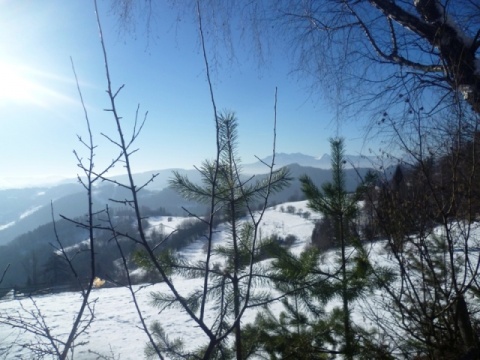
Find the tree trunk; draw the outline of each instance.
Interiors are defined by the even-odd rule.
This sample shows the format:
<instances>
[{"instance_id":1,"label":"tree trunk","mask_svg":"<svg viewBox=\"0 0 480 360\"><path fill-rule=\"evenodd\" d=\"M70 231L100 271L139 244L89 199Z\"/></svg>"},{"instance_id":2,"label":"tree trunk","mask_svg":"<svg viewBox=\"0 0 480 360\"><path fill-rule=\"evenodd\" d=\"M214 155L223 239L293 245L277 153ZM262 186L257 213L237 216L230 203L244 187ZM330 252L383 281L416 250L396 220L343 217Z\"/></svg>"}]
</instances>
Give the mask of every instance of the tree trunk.
<instances>
[{"instance_id":1,"label":"tree trunk","mask_svg":"<svg viewBox=\"0 0 480 360\"><path fill-rule=\"evenodd\" d=\"M475 55L478 47L477 42L471 40L459 29L447 21L442 4L437 0L421 0L415 1L415 6L420 18L406 11L390 0L370 0L371 4L384 13L384 15L406 28L412 31L427 41L438 50L439 56L443 61L443 73L448 83L454 91L460 92L476 113L480 115L480 74L477 68L477 60ZM409 66L408 62L404 64L400 59L399 64Z\"/></svg>"},{"instance_id":2,"label":"tree trunk","mask_svg":"<svg viewBox=\"0 0 480 360\"><path fill-rule=\"evenodd\" d=\"M349 360L353 359L352 338L352 333L351 329L349 309L348 288L348 283L346 269L346 247L343 215L340 214L339 224L340 228L341 250L342 264L342 297L343 303L344 321L345 343L345 358Z\"/></svg>"},{"instance_id":3,"label":"tree trunk","mask_svg":"<svg viewBox=\"0 0 480 360\"><path fill-rule=\"evenodd\" d=\"M463 341L466 354L471 356L467 358L479 359L480 353L478 347L478 340L477 336L474 331L472 325L466 302L463 295L459 295L456 302L456 306L457 324Z\"/></svg>"}]
</instances>

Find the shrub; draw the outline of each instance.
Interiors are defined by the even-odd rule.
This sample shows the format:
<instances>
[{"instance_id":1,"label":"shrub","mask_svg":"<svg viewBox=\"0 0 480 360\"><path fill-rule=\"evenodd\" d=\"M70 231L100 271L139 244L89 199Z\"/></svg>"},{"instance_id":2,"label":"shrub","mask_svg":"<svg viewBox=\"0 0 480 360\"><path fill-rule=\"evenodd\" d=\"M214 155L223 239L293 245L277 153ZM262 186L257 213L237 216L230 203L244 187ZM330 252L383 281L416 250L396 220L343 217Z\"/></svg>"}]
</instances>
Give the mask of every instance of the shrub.
<instances>
[{"instance_id":1,"label":"shrub","mask_svg":"<svg viewBox=\"0 0 480 360\"><path fill-rule=\"evenodd\" d=\"M326 250L338 245L335 235L335 222L329 217L325 216L316 222L314 229L312 233L312 244L316 247L321 250Z\"/></svg>"},{"instance_id":2,"label":"shrub","mask_svg":"<svg viewBox=\"0 0 480 360\"><path fill-rule=\"evenodd\" d=\"M298 239L295 235L289 234L289 236L288 234L284 240L284 245L287 247L289 247L293 245Z\"/></svg>"}]
</instances>

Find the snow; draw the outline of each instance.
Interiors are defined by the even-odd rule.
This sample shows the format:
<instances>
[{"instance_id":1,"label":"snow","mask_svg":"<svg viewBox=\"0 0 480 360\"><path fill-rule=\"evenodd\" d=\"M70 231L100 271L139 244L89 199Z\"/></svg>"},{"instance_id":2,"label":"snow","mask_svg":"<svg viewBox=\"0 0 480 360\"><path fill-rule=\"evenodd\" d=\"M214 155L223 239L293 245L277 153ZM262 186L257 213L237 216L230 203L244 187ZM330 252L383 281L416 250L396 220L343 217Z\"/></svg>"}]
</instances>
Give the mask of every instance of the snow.
<instances>
[{"instance_id":1,"label":"snow","mask_svg":"<svg viewBox=\"0 0 480 360\"><path fill-rule=\"evenodd\" d=\"M0 231L4 230L14 225L15 225L16 222L14 221L7 223L3 225L0 225Z\"/></svg>"},{"instance_id":2,"label":"snow","mask_svg":"<svg viewBox=\"0 0 480 360\"><path fill-rule=\"evenodd\" d=\"M33 207L27 210L21 214L20 215L18 219L21 220L31 215L44 206L41 205L39 206ZM1 225L0 226L0 231L4 230L13 226L16 224L16 221L12 221Z\"/></svg>"},{"instance_id":3,"label":"snow","mask_svg":"<svg viewBox=\"0 0 480 360\"><path fill-rule=\"evenodd\" d=\"M67 253L75 251L73 250L85 249L89 249L90 247L90 238L89 238L71 246L65 247L62 249ZM60 255L62 254L62 250L59 249L54 251L55 254Z\"/></svg>"},{"instance_id":4,"label":"snow","mask_svg":"<svg viewBox=\"0 0 480 360\"><path fill-rule=\"evenodd\" d=\"M125 360L132 360L143 358L144 349L149 340L143 331L128 289L124 288L95 289L91 297L95 302L95 318L87 333L81 337L79 341L88 341L87 345L80 345L75 348L75 360L85 360L95 358L93 354L100 354L104 356L111 356ZM171 339L176 338L182 338L188 349L193 349L205 344L208 339L189 316L175 308L166 309L158 316L158 309L152 306L150 293L156 291L164 292L169 291L164 284L156 284L151 286L134 286L137 293L137 300L147 324L151 324L154 320L160 320L162 326ZM76 313L80 307L81 297L78 293L71 292L54 295L38 296L33 299L43 315L52 334L61 338L66 339ZM38 342L31 334L15 331L4 325L0 325L0 355L9 345L19 342ZM34 310L33 301L27 298L20 300L0 302L0 311L7 311L12 314L26 310ZM202 279L176 279L176 284L181 293L187 293L189 289L201 285ZM14 346L8 353L7 359L14 358L29 358L29 352L20 346ZM245 314L245 321L254 321L255 312L250 311ZM213 318L207 316L215 313L207 311L206 322L213 322Z\"/></svg>"},{"instance_id":5,"label":"snow","mask_svg":"<svg viewBox=\"0 0 480 360\"><path fill-rule=\"evenodd\" d=\"M143 358L148 339L143 330L128 288L94 288L91 298L94 302L95 319L77 341L74 358L78 360L95 359L101 356L124 360ZM4 315L25 314L30 311L41 314L45 320L51 334L65 341L81 303L81 296L76 291L58 294L11 300L12 296L0 301L0 314ZM186 314L176 308L167 308L158 315L159 309L152 306L151 292L169 292L164 282L153 285L138 285L134 287L139 305L147 324L151 325L155 321L159 321L170 339L182 338L189 350L204 345L207 341L206 336ZM315 216L305 219L298 213L307 211L306 201L283 204L274 208L267 209L261 223L262 238L274 234L284 237L290 234L294 235L299 239L293 246L294 252L299 252L308 244L314 225ZM31 354L24 344L47 344L47 340L36 337L29 332L13 329L9 326L0 324L0 355L7 359L16 358L31 358ZM149 231L163 227L167 233L179 226L186 219L181 217L155 217L149 219ZM185 294L201 285L203 279L186 279L174 276L174 282L180 293ZM204 241L200 239L181 251L182 255L188 256L191 260L204 258ZM244 314L243 323L253 322L257 310L249 310ZM214 241L218 245L223 241L226 229L220 226ZM285 212L288 206L295 207L295 214ZM276 304L271 308L278 311L282 308L281 304ZM214 322L207 314L206 322ZM212 316L214 312L206 312Z\"/></svg>"},{"instance_id":6,"label":"snow","mask_svg":"<svg viewBox=\"0 0 480 360\"><path fill-rule=\"evenodd\" d=\"M19 216L19 219L23 219L31 215L37 211L41 208L43 207L43 205L39 205L39 206L34 207L27 210Z\"/></svg>"},{"instance_id":7,"label":"snow","mask_svg":"<svg viewBox=\"0 0 480 360\"><path fill-rule=\"evenodd\" d=\"M184 221L189 220L195 221L195 218L188 218L177 216L159 216L157 217L151 217L148 219L149 225L146 235L149 237L154 230L167 235L177 229Z\"/></svg>"},{"instance_id":8,"label":"snow","mask_svg":"<svg viewBox=\"0 0 480 360\"><path fill-rule=\"evenodd\" d=\"M144 350L149 341L143 329L128 288L94 288L91 298L94 309L94 320L76 342L74 358L78 360L97 359L114 359L129 360L145 358ZM14 299L12 291L0 301L0 318L10 315L24 314L24 319L29 319L28 311L42 315L52 335L64 341L67 337L80 306L82 298L78 292L69 292L53 295L37 296L30 298ZM165 283L137 285L133 287L143 317L148 326L158 320L171 341L177 338L182 339L187 350L196 349L206 344L208 339L191 318L177 308L166 308L161 311L152 304L152 293L171 293ZM281 204L266 210L260 223L261 239L273 234L283 237L294 234L297 239L291 248L294 253L298 254L309 245L315 222L320 216L313 213L306 219L303 215L308 210L306 201ZM9 326L0 324L0 358L32 358L32 354L25 344L48 344L46 340L22 330L13 329ZM364 327L376 327L375 318L391 319L392 315L384 305L383 291L378 290L351 303L352 321ZM393 267L393 262L386 250L387 246L386 241L364 244L374 267ZM163 227L166 233L177 228L187 218L179 217L153 217L148 220L150 224L149 231ZM204 239L200 239L178 252L192 261L205 259ZM187 279L174 275L173 281L181 296L201 287L203 279ZM227 230L225 226L219 226L216 230L214 245L222 244L226 238L225 234ZM247 309L242 318L242 324L252 323L259 309ZM326 267L333 265L339 251L333 250L326 253L323 260ZM205 323L214 323L213 304L207 304ZM325 310L329 311L336 307L341 307L341 299L335 299L328 303ZM277 314L283 310L283 305L278 301L270 306L271 311ZM480 238L480 226L473 226L471 230L475 239ZM434 236L442 236L440 229L435 229ZM460 233L464 230L452 226L452 230ZM271 291L271 288L255 288L259 291ZM354 250L347 248L347 255L351 255ZM220 261L214 257L213 261Z\"/></svg>"}]
</instances>

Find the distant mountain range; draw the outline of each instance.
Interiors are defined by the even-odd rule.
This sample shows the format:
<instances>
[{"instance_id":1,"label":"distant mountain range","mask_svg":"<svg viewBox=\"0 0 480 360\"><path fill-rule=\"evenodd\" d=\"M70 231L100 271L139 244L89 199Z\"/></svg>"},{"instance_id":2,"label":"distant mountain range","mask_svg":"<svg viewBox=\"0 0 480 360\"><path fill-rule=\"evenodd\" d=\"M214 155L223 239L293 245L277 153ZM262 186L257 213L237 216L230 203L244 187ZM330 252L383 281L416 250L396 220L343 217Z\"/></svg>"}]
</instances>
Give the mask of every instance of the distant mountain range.
<instances>
[{"instance_id":1,"label":"distant mountain range","mask_svg":"<svg viewBox=\"0 0 480 360\"><path fill-rule=\"evenodd\" d=\"M331 157L329 154L325 154L320 157L316 157L299 153L276 153L274 162L276 167L280 167L295 164L302 166L324 169L331 169ZM346 162L345 167L346 169L359 168L374 168L374 165L379 162L377 158L373 157L354 155L345 155ZM268 168L265 164L272 164L272 156L268 156L254 163L246 164L242 165L242 171L247 174L259 174L268 172Z\"/></svg>"},{"instance_id":2,"label":"distant mountain range","mask_svg":"<svg viewBox=\"0 0 480 360\"><path fill-rule=\"evenodd\" d=\"M63 182L58 185L46 187L32 187L20 189L10 189L0 190L0 245L6 244L20 235L33 230L52 221L52 204L55 220L59 219L59 214L72 218L83 216L87 211L86 195L82 186L73 179L69 182ZM185 215L184 207L197 214L203 214L206 209L201 205L186 200L172 190L168 186L174 170L187 177L194 183L199 183L201 179L198 170L170 169L151 171L135 174L134 178L139 188L156 174L155 180L139 193L140 204L153 210L162 208L173 215ZM278 153L275 158L275 167L288 166L293 180L290 187L271 198L271 203L279 203L295 199L299 200L302 196L298 177L304 174L309 175L318 185L331 180L330 164L331 160L330 155L324 155L319 158L298 153L294 154ZM124 189L111 183L105 182L96 187L94 195L94 206L96 210L104 209L107 202L111 208L119 204L112 203L109 199L117 199L124 200L130 197ZM373 158L348 155L346 166L347 189L353 190L360 180L358 175L363 176L368 168L372 168ZM271 163L273 157L269 156L255 163L242 165L242 173L249 177L255 173L253 180L260 179L268 172L268 167L261 162ZM117 181L123 183L127 181L126 175L112 177Z\"/></svg>"}]
</instances>

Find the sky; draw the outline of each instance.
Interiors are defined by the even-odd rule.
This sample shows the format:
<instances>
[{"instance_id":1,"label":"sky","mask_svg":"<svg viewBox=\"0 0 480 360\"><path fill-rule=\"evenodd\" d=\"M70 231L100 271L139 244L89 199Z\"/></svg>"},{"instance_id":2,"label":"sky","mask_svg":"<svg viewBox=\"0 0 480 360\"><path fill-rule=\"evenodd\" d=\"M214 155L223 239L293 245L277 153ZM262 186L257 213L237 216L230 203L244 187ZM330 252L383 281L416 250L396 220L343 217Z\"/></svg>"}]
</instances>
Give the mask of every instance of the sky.
<instances>
[{"instance_id":1,"label":"sky","mask_svg":"<svg viewBox=\"0 0 480 360\"><path fill-rule=\"evenodd\" d=\"M93 2L88 0L0 0L0 143L3 149L0 153L0 187L13 187L43 183L50 180L75 177L80 171L73 149L85 160L89 154L77 138L87 136L85 116L80 102L72 66L73 61L97 147L94 162L99 170L116 156L117 150L100 133L115 137L114 119L104 109L110 105L105 91L107 85ZM144 28L139 25L133 33L122 32L117 18L110 9L110 1L99 0L99 13L104 33L113 87L125 86L118 96L118 107L128 137L133 127L136 110L140 105L140 119L148 111L147 121L136 143L138 150L132 158L134 172L171 168L190 168L215 157L215 135L214 118L199 39L197 25L186 17L178 23L176 11L166 7L156 19L148 37ZM273 153L274 92L278 88L276 151L286 153L302 153L319 157L331 150L327 139L336 135L338 130L333 109L323 102L321 95L313 93L309 82L293 74L288 57L276 56L263 67L259 66L254 56L240 51L235 62L214 66L212 77L217 109L236 112L239 129L239 154L243 163L252 163ZM347 154L365 152L361 122L344 125L338 133L346 139ZM118 165L111 175L121 174L124 170Z\"/></svg>"}]
</instances>

